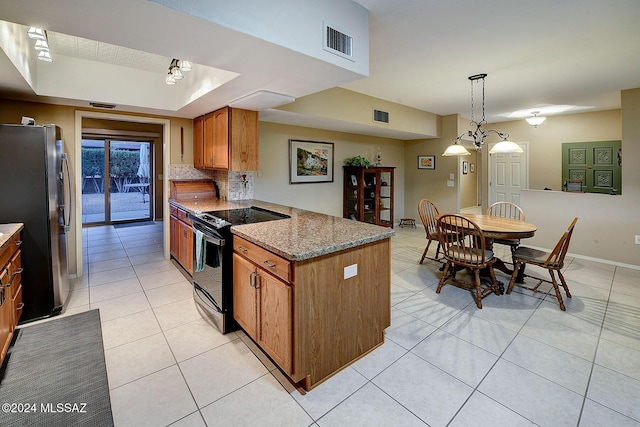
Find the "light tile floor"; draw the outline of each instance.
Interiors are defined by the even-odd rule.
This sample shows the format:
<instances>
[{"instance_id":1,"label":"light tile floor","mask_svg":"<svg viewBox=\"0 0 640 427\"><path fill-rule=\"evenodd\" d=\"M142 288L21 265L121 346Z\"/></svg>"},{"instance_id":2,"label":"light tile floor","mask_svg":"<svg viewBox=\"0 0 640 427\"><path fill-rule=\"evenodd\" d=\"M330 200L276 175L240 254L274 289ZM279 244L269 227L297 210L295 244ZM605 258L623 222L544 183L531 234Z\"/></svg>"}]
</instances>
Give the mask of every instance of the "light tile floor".
<instances>
[{"instance_id":1,"label":"light tile floor","mask_svg":"<svg viewBox=\"0 0 640 427\"><path fill-rule=\"evenodd\" d=\"M170 262L162 259L162 225L125 228L104 227L84 229L85 276L75 283L66 315L94 308L100 308L114 419L117 426L447 426L640 426L640 271L577 259L566 259L565 275L574 298L566 300L567 312L560 311L554 296L517 289L509 296L488 295L479 311L468 292L448 285L436 295L439 265L431 261L418 265L425 241L423 228L397 228L392 241L392 322L382 346L303 396L290 387L276 368L241 331L221 336L200 314L193 302L189 283ZM509 258L505 247L498 255Z\"/></svg>"}]
</instances>

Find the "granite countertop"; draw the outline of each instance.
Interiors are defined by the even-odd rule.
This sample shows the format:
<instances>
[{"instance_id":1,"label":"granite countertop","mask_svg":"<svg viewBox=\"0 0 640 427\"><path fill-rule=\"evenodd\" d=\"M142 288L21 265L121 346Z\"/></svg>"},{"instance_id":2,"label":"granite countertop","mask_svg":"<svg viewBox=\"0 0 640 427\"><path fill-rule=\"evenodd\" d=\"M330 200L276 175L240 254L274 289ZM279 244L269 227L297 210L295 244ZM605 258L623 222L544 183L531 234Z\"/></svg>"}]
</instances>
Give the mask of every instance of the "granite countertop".
<instances>
[{"instance_id":1,"label":"granite countertop","mask_svg":"<svg viewBox=\"0 0 640 427\"><path fill-rule=\"evenodd\" d=\"M23 223L8 223L6 224L0 224L0 247L4 246L16 233L23 229Z\"/></svg>"},{"instance_id":2,"label":"granite countertop","mask_svg":"<svg viewBox=\"0 0 640 427\"><path fill-rule=\"evenodd\" d=\"M193 199L189 200L172 200L171 202L193 212L197 210L204 212L214 210L220 210L256 206L288 215L292 218L252 224L237 225L231 227L232 233L285 258L294 261L309 259L342 250L389 238L396 233L393 229L300 209L257 200L225 201L217 199Z\"/></svg>"}]
</instances>

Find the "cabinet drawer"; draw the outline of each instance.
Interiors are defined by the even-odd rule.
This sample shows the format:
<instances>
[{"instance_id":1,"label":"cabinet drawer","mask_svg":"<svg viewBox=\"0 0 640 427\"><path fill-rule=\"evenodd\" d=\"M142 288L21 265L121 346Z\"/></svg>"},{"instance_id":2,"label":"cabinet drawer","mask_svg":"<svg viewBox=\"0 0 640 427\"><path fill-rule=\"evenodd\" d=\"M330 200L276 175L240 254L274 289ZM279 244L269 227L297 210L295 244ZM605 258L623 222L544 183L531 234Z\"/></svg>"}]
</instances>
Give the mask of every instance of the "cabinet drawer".
<instances>
[{"instance_id":1,"label":"cabinet drawer","mask_svg":"<svg viewBox=\"0 0 640 427\"><path fill-rule=\"evenodd\" d=\"M291 262L276 255L250 242L236 236L233 237L234 246L234 251L253 262L263 269L288 282L291 282Z\"/></svg>"},{"instance_id":2,"label":"cabinet drawer","mask_svg":"<svg viewBox=\"0 0 640 427\"><path fill-rule=\"evenodd\" d=\"M178 215L178 208L176 206L172 205L170 205L170 215L177 217Z\"/></svg>"},{"instance_id":3,"label":"cabinet drawer","mask_svg":"<svg viewBox=\"0 0 640 427\"><path fill-rule=\"evenodd\" d=\"M23 311L23 306L24 308L22 297L22 286L20 285L16 287L17 291L16 290L15 295L13 298L13 322L14 320L13 326L17 325Z\"/></svg>"},{"instance_id":4,"label":"cabinet drawer","mask_svg":"<svg viewBox=\"0 0 640 427\"><path fill-rule=\"evenodd\" d=\"M6 265L12 257L16 250L20 247L21 243L20 237L20 233L16 233L14 236L9 239L0 251L0 268Z\"/></svg>"},{"instance_id":5,"label":"cabinet drawer","mask_svg":"<svg viewBox=\"0 0 640 427\"><path fill-rule=\"evenodd\" d=\"M181 209L178 209L177 211L177 215L180 220L190 225L192 224L192 221L188 218L187 213L187 212Z\"/></svg>"}]
</instances>

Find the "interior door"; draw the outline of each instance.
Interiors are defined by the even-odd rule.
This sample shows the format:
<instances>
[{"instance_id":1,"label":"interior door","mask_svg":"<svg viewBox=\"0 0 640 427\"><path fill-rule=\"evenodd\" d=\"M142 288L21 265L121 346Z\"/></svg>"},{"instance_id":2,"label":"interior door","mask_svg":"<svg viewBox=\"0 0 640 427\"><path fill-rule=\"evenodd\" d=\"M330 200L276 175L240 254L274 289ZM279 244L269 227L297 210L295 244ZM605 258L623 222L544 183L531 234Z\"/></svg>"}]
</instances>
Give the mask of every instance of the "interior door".
<instances>
[{"instance_id":1,"label":"interior door","mask_svg":"<svg viewBox=\"0 0 640 427\"><path fill-rule=\"evenodd\" d=\"M520 190L528 188L528 143L517 143L523 149L523 153L506 153L489 154L489 204L499 201L507 201L520 205ZM494 145L489 144L489 149Z\"/></svg>"},{"instance_id":2,"label":"interior door","mask_svg":"<svg viewBox=\"0 0 640 427\"><path fill-rule=\"evenodd\" d=\"M566 189L565 183L567 179L582 180L582 191L592 193L621 194L621 141L606 141L575 143L562 143L562 167L563 189Z\"/></svg>"}]
</instances>

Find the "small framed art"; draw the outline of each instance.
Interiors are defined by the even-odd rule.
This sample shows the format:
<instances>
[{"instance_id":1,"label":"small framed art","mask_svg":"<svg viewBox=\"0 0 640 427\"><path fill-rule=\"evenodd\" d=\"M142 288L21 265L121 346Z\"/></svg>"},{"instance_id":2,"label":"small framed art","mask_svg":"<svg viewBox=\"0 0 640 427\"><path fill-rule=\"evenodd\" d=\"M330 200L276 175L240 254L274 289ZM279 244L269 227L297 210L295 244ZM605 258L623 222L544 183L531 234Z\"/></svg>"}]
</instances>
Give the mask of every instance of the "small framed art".
<instances>
[{"instance_id":1,"label":"small framed art","mask_svg":"<svg viewBox=\"0 0 640 427\"><path fill-rule=\"evenodd\" d=\"M435 168L435 155L419 155L418 158L418 169L429 169L434 170Z\"/></svg>"}]
</instances>

